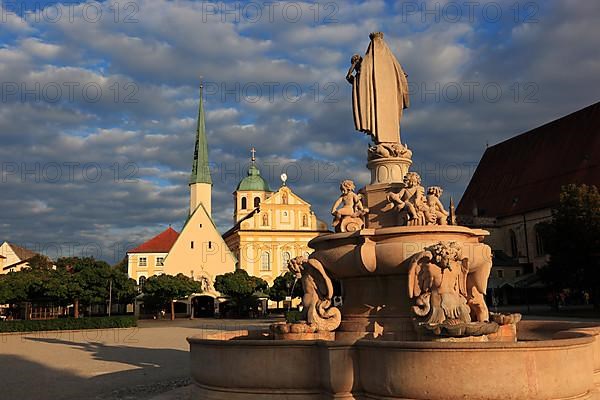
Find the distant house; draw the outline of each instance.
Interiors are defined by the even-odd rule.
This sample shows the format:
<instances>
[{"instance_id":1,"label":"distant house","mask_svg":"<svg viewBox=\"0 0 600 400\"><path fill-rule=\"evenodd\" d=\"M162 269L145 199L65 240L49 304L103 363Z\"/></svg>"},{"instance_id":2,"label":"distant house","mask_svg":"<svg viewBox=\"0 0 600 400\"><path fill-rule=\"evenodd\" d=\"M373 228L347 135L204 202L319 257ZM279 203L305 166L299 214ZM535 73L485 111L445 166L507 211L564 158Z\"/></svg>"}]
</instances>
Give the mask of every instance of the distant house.
<instances>
[{"instance_id":1,"label":"distant house","mask_svg":"<svg viewBox=\"0 0 600 400\"><path fill-rule=\"evenodd\" d=\"M510 280L525 281L524 276L545 265L549 259L539 232L539 223L551 221L552 209L558 205L561 187L568 184L586 184L600 186L600 102L569 115L490 147L485 152L455 212L461 224L490 230L491 236L485 240L497 254L502 254L503 260L493 267L492 284L502 285Z\"/></svg>"},{"instance_id":2,"label":"distant house","mask_svg":"<svg viewBox=\"0 0 600 400\"><path fill-rule=\"evenodd\" d=\"M135 280L142 286L147 278L154 275L160 275L164 273L164 261L168 253L179 236L179 233L170 227L164 231L140 245L128 251L128 275Z\"/></svg>"},{"instance_id":3,"label":"distant house","mask_svg":"<svg viewBox=\"0 0 600 400\"><path fill-rule=\"evenodd\" d=\"M29 266L28 261L38 254L38 253L6 241L0 246L0 274L5 274L9 272L15 272L20 270Z\"/></svg>"}]
</instances>

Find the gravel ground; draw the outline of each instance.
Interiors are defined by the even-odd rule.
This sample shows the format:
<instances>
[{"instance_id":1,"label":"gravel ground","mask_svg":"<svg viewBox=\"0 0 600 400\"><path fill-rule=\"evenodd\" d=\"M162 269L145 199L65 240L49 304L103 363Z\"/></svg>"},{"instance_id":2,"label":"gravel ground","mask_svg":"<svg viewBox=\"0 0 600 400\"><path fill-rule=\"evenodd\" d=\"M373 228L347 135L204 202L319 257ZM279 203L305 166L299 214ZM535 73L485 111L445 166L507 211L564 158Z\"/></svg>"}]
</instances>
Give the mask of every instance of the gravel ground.
<instances>
[{"instance_id":1,"label":"gravel ground","mask_svg":"<svg viewBox=\"0 0 600 400\"><path fill-rule=\"evenodd\" d=\"M189 383L189 348L186 337L217 333L221 331L264 328L274 321L199 320L158 321L142 321L139 328L128 329L46 332L0 335L0 399L5 400L146 400L166 392L173 394L182 392Z\"/></svg>"}]
</instances>

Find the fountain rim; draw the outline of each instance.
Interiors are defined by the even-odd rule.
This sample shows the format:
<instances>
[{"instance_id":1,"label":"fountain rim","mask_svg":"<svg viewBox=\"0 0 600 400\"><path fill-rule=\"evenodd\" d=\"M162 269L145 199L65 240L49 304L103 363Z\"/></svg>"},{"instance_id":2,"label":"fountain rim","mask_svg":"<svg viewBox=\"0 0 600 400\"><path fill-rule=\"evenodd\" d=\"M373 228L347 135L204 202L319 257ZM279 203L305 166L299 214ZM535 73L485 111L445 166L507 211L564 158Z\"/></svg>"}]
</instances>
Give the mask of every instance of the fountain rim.
<instances>
[{"instance_id":1,"label":"fountain rim","mask_svg":"<svg viewBox=\"0 0 600 400\"><path fill-rule=\"evenodd\" d=\"M481 229L476 229L455 225L425 225L423 226L400 226L379 228L375 229L367 228L352 232L331 233L318 236L309 241L309 245L344 239L367 237L379 237L395 235L399 236L415 234L461 234L471 236L477 236L482 238L489 235L489 231Z\"/></svg>"},{"instance_id":2,"label":"fountain rim","mask_svg":"<svg viewBox=\"0 0 600 400\"><path fill-rule=\"evenodd\" d=\"M519 341L515 342L442 342L420 341L398 341L365 339L353 340L336 340L330 341L318 339L314 340L278 340L270 338L256 339L218 339L202 338L193 336L185 338L190 344L232 347L298 347L302 348L314 346L324 346L330 348L353 348L368 347L391 348L403 350L470 350L474 351L483 350L509 350L522 351L523 349L540 350L551 348L570 348L583 346L594 342L597 333L570 331L560 331L568 334L568 338L563 338Z\"/></svg>"}]
</instances>

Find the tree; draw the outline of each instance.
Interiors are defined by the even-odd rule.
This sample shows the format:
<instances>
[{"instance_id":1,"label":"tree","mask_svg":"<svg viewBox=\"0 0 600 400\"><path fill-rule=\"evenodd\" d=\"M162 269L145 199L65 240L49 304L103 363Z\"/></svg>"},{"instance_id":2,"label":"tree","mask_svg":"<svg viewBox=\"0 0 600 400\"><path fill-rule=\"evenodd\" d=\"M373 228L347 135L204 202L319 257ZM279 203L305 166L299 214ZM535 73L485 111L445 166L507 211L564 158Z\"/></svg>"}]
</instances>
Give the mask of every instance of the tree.
<instances>
[{"instance_id":1,"label":"tree","mask_svg":"<svg viewBox=\"0 0 600 400\"><path fill-rule=\"evenodd\" d=\"M136 297L135 282L118 268L111 267L105 262L96 260L92 257L67 257L58 259L55 266L47 257L38 255L28 261L29 266L17 272L13 272L0 276L0 304L13 304L25 301L40 302L52 302L64 305L74 303L74 316L79 317L79 306L80 302L85 305L100 304L105 304L109 296L109 287L112 281L112 297L120 302L129 303Z\"/></svg>"},{"instance_id":2,"label":"tree","mask_svg":"<svg viewBox=\"0 0 600 400\"><path fill-rule=\"evenodd\" d=\"M552 222L542 226L541 231L545 249L550 255L550 260L547 266L538 271L542 279L552 285L555 290L571 288L589 291L592 295L595 306L599 305L600 289L600 194L595 186L579 185L569 185L562 188L559 206L553 213Z\"/></svg>"},{"instance_id":3,"label":"tree","mask_svg":"<svg viewBox=\"0 0 600 400\"><path fill-rule=\"evenodd\" d=\"M189 296L193 293L201 292L201 287L200 283L180 273L175 276L165 274L156 276L152 276L148 278L143 288L144 300L153 303L163 306L170 304L171 320L175 320L174 300L185 298Z\"/></svg>"},{"instance_id":4,"label":"tree","mask_svg":"<svg viewBox=\"0 0 600 400\"><path fill-rule=\"evenodd\" d=\"M230 297L232 304L237 308L239 316L244 314L248 309L256 304L257 300L257 293L268 291L268 286L267 282L260 278L251 276L243 269L237 269L236 271L217 276L215 280L215 289L226 296Z\"/></svg>"},{"instance_id":5,"label":"tree","mask_svg":"<svg viewBox=\"0 0 600 400\"><path fill-rule=\"evenodd\" d=\"M269 290L269 296L270 300L277 302L277 306L279 309L279 302L285 300L286 296L291 296L293 298L298 297L302 297L303 293L302 286L299 280L297 282L295 275L291 272L287 271L283 276L279 276L274 280L273 284ZM293 293L291 292L293 287Z\"/></svg>"},{"instance_id":6,"label":"tree","mask_svg":"<svg viewBox=\"0 0 600 400\"><path fill-rule=\"evenodd\" d=\"M128 258L126 255L123 259L113 266L113 268L117 269L124 273L124 274L128 274Z\"/></svg>"},{"instance_id":7,"label":"tree","mask_svg":"<svg viewBox=\"0 0 600 400\"><path fill-rule=\"evenodd\" d=\"M118 302L128 303L132 302L136 295L135 288L135 282L131 279L117 267L112 267L104 261L96 260L92 257L66 257L57 260L57 272L62 275L65 283L66 289L69 294L69 299L73 301L74 307L74 314L76 318L79 316L79 304L90 306L96 304L105 304L109 296L109 288L112 281L112 298L117 299Z\"/></svg>"},{"instance_id":8,"label":"tree","mask_svg":"<svg viewBox=\"0 0 600 400\"><path fill-rule=\"evenodd\" d=\"M28 263L30 269L39 270L50 270L53 268L53 264L51 260L47 257L43 255L39 254L37 254L26 262Z\"/></svg>"}]
</instances>

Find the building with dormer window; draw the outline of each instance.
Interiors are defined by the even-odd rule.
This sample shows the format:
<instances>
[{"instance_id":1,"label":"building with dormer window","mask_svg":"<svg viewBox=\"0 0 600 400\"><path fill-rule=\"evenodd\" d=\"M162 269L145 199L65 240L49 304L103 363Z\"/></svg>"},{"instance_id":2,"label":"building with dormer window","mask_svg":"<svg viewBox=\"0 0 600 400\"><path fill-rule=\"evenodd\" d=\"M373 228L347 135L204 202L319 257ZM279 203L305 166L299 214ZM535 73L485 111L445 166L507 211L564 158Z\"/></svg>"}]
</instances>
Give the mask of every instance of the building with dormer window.
<instances>
[{"instance_id":1,"label":"building with dormer window","mask_svg":"<svg viewBox=\"0 0 600 400\"><path fill-rule=\"evenodd\" d=\"M318 219L312 210L310 204L293 192L283 179L279 189L272 191L267 182L260 174L253 148L252 153L252 162L245 177L239 183L234 194L234 226L222 236L229 248L238 260L238 268L244 269L251 275L259 277L272 284L275 278L288 272L287 263L291 258L299 256L308 256L312 250L308 246L308 242L315 237L330 232L326 223Z\"/></svg>"}]
</instances>

